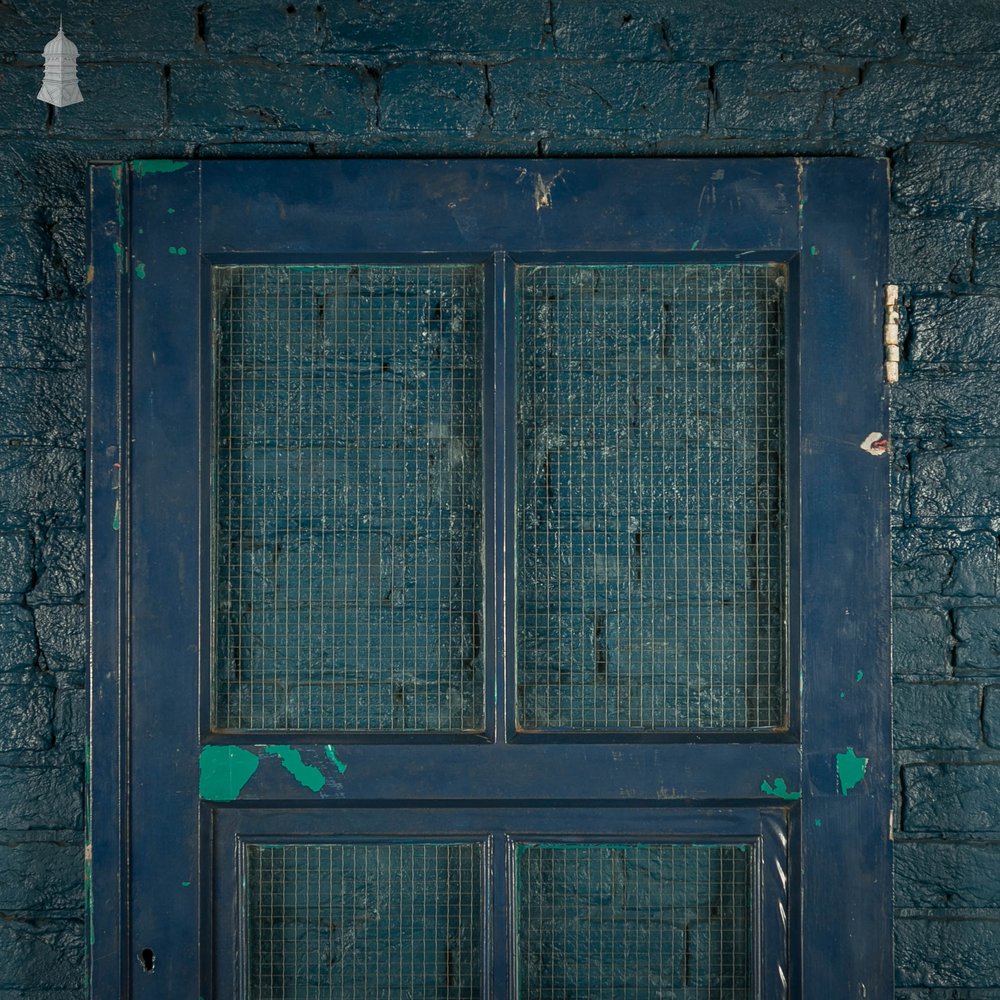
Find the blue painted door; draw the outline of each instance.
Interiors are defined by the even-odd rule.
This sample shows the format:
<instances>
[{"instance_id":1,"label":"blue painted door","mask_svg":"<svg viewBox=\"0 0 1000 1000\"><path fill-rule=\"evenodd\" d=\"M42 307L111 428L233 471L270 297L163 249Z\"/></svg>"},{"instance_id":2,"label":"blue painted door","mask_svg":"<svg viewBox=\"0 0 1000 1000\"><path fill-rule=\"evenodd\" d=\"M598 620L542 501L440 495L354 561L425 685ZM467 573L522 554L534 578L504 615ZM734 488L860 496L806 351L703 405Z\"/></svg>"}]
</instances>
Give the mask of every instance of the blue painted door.
<instances>
[{"instance_id":1,"label":"blue painted door","mask_svg":"<svg viewBox=\"0 0 1000 1000\"><path fill-rule=\"evenodd\" d=\"M887 195L884 163L845 160L136 162L93 169L93 369L91 464L93 680L93 994L145 997L724 998L883 995L890 987L887 468L881 338Z\"/></svg>"}]
</instances>

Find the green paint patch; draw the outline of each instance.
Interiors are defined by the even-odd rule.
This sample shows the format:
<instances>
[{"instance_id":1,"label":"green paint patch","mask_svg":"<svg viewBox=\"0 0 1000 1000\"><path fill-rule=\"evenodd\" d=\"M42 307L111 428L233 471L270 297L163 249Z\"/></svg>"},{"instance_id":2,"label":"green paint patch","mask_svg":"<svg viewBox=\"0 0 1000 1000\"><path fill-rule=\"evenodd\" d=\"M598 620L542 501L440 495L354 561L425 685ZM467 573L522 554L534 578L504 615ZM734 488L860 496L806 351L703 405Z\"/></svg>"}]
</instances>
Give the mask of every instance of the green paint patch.
<instances>
[{"instance_id":1,"label":"green paint patch","mask_svg":"<svg viewBox=\"0 0 1000 1000\"><path fill-rule=\"evenodd\" d=\"M124 247L121 243L117 241L113 243L113 250L116 255L120 258L122 258L124 254Z\"/></svg>"},{"instance_id":2,"label":"green paint patch","mask_svg":"<svg viewBox=\"0 0 1000 1000\"><path fill-rule=\"evenodd\" d=\"M696 250L700 244L700 239L696 239L692 244L691 246L691 250Z\"/></svg>"},{"instance_id":3,"label":"green paint patch","mask_svg":"<svg viewBox=\"0 0 1000 1000\"><path fill-rule=\"evenodd\" d=\"M818 819L817 819L814 824L817 828L822 826L822 821Z\"/></svg>"},{"instance_id":4,"label":"green paint patch","mask_svg":"<svg viewBox=\"0 0 1000 1000\"><path fill-rule=\"evenodd\" d=\"M856 682L860 682L863 678L864 674L863 670L858 670L855 678Z\"/></svg>"},{"instance_id":5,"label":"green paint patch","mask_svg":"<svg viewBox=\"0 0 1000 1000\"><path fill-rule=\"evenodd\" d=\"M298 750L288 745L270 745L265 747L265 752L279 758L287 771L301 784L308 789L314 792L320 791L326 783L326 778L318 768L304 763Z\"/></svg>"},{"instance_id":6,"label":"green paint patch","mask_svg":"<svg viewBox=\"0 0 1000 1000\"><path fill-rule=\"evenodd\" d=\"M838 780L842 794L846 796L848 792L861 782L865 775L869 758L856 756L853 747L848 747L845 753L836 754L836 765Z\"/></svg>"},{"instance_id":7,"label":"green paint patch","mask_svg":"<svg viewBox=\"0 0 1000 1000\"><path fill-rule=\"evenodd\" d=\"M134 272L137 278L144 279L146 275L145 264L142 262L137 261L134 266Z\"/></svg>"},{"instance_id":8,"label":"green paint patch","mask_svg":"<svg viewBox=\"0 0 1000 1000\"><path fill-rule=\"evenodd\" d=\"M175 209L173 208L168 208L167 211L168 214L175 214Z\"/></svg>"},{"instance_id":9,"label":"green paint patch","mask_svg":"<svg viewBox=\"0 0 1000 1000\"><path fill-rule=\"evenodd\" d=\"M168 252L173 255L181 256L185 256L188 252L186 248L182 246L179 247L175 246L171 246L168 248Z\"/></svg>"},{"instance_id":10,"label":"green paint patch","mask_svg":"<svg viewBox=\"0 0 1000 1000\"><path fill-rule=\"evenodd\" d=\"M161 159L133 160L133 169L139 177L144 177L150 174L176 172L185 168L190 164L186 161L182 161Z\"/></svg>"},{"instance_id":11,"label":"green paint patch","mask_svg":"<svg viewBox=\"0 0 1000 1000\"><path fill-rule=\"evenodd\" d=\"M810 254L814 256L818 254L818 251L815 245L811 245L813 246L810 246Z\"/></svg>"},{"instance_id":12,"label":"green paint patch","mask_svg":"<svg viewBox=\"0 0 1000 1000\"><path fill-rule=\"evenodd\" d=\"M257 769L259 761L256 755L240 747L222 746L207 746L202 750L199 760L200 774L199 791L202 798L211 801L232 801L236 799Z\"/></svg>"},{"instance_id":13,"label":"green paint patch","mask_svg":"<svg viewBox=\"0 0 1000 1000\"><path fill-rule=\"evenodd\" d=\"M325 753L328 758L335 766L340 774L344 774L347 769L347 764L338 759L335 748L332 744L325 747Z\"/></svg>"},{"instance_id":14,"label":"green paint patch","mask_svg":"<svg viewBox=\"0 0 1000 1000\"><path fill-rule=\"evenodd\" d=\"M182 881L181 883L182 887L189 887L191 886L191 882L189 881Z\"/></svg>"},{"instance_id":15,"label":"green paint patch","mask_svg":"<svg viewBox=\"0 0 1000 1000\"><path fill-rule=\"evenodd\" d=\"M775 779L773 785L765 779L760 786L762 792L766 794L786 800L791 801L799 800L801 797L801 792L795 792L788 790L785 780L779 777Z\"/></svg>"}]
</instances>

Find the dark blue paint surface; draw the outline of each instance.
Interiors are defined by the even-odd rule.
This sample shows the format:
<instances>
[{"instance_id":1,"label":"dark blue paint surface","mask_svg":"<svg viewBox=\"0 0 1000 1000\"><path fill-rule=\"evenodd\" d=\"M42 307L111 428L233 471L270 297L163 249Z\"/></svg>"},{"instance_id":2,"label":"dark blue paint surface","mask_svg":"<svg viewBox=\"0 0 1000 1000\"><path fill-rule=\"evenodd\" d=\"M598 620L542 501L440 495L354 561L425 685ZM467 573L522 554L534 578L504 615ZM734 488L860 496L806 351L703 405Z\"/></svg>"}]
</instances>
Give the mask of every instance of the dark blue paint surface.
<instances>
[{"instance_id":1,"label":"dark blue paint surface","mask_svg":"<svg viewBox=\"0 0 1000 1000\"><path fill-rule=\"evenodd\" d=\"M753 979L760 997L781 997L785 977L835 989L842 978L880 990L890 976L887 906L888 685L884 631L887 603L885 514L888 464L858 448L868 425L883 423L879 330L885 247L885 165L870 161L765 161L711 163L717 182L700 165L676 161L636 161L625 170L634 202L616 207L612 188L619 164L565 160L567 211L562 215L521 185L528 163L376 163L359 179L352 164L131 164L128 216L131 307L128 434L123 490L129 498L124 525L102 525L95 491L95 555L118 549L123 530L132 554L126 571L131 627L124 685L130 709L129 877L130 929L122 950L152 948L163 976L131 978L136 996L224 988L233 967L232 894L219 889L241 862L237 842L214 831L223 813L193 797L202 744L236 741L261 759L243 790L213 792L215 801L234 800L225 820L240 837L263 807L285 806L290 820L269 834L278 838L312 825L341 836L353 808L394 805L386 832L405 834L416 823L435 833L425 806L450 801L467 822L495 836L525 837L543 817L531 804L565 802L555 821L565 836L592 835L590 812L618 802L606 820L605 834L628 840L648 828L667 838L680 802L691 810L706 837L725 835L725 803L741 804L758 823L780 801L777 866L801 881L806 895L786 900L795 915L787 942L765 929ZM484 458L500 528L493 542L513 536L513 481L510 286L497 281L524 252L570 261L583 248L614 262L619 251L654 253L663 261L699 259L688 242L703 212L693 203L664 231L664 218L693 180L723 187L698 246L716 262L756 249L754 226L776 260L788 262L793 304L787 320L789 447L803 456L789 464L791 677L804 676L804 702L788 697L789 726L698 740L681 732L562 735L525 741L512 728L511 655L513 548L505 541L493 548L487 572L497 613L485 659L490 722L485 742L333 732L343 771L316 735L292 733L295 748L253 746L276 738L267 734L217 735L201 727L211 695L212 513L205 459L212 436L211 359L205 313L207 262L239 262L240 250L286 263L284 222L266 215L253 233L236 232L229 221L257 204L291 180L303 193L280 204L285 215L313 219L314 235L295 236L293 262L332 252L431 254L437 249L493 261L498 343L485 378L494 431ZM386 188L401 207L394 231L358 227L348 202L376 203ZM833 769L846 745L870 759L865 782ZM859 662L869 667L863 695L839 700L831 694ZM738 200L724 192L728 175L740 200L757 206L730 230L725 219ZM493 222L518 251L500 251L479 233ZM832 373L810 348L814 339L843 355ZM754 902L764 929L778 903L772 888ZM506 949L506 928L487 925L484 946ZM489 967L495 990L504 990L507 965L496 958ZM844 872L838 892L816 892L832 868ZM118 739L113 727L95 730L96 754ZM497 827L489 808L515 810L519 822ZM833 944L819 930L832 914L844 929ZM581 226L605 205L600 235ZM101 168L95 182L113 188L114 168ZM95 691L115 694L117 681L98 679ZM218 920L214 949L198 945ZM802 249L813 241L829 248L824 258ZM95 344L99 365L121 363ZM209 183L211 212L198 216ZM457 226L457 216L478 219L477 226Z\"/></svg>"}]
</instances>

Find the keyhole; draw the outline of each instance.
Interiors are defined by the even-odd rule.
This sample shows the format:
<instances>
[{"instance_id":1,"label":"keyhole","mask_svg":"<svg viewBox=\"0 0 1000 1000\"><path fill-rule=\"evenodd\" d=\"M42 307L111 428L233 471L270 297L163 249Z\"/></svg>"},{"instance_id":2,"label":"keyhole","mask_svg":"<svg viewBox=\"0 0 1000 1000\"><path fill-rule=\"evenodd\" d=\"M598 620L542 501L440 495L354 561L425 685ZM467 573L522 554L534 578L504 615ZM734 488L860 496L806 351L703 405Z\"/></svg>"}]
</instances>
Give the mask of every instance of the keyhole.
<instances>
[{"instance_id":1,"label":"keyhole","mask_svg":"<svg viewBox=\"0 0 1000 1000\"><path fill-rule=\"evenodd\" d=\"M150 973L154 970L155 956L153 950L147 947L141 950L138 957L141 966L144 972Z\"/></svg>"}]
</instances>

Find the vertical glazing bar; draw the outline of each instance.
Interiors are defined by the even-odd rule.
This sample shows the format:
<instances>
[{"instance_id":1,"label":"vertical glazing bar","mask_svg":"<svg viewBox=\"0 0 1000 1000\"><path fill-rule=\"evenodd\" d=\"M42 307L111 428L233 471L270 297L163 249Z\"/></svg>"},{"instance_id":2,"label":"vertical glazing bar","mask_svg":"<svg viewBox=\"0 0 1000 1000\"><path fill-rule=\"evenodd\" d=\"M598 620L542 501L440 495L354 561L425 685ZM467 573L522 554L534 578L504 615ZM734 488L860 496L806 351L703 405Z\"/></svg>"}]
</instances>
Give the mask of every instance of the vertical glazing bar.
<instances>
[{"instance_id":1,"label":"vertical glazing bar","mask_svg":"<svg viewBox=\"0 0 1000 1000\"><path fill-rule=\"evenodd\" d=\"M483 359L484 381L484 492L486 623L486 691L493 696L488 709L488 734L494 742L506 742L512 727L512 714L509 710L511 696L508 681L513 675L514 629L514 396L512 263L504 251L496 251L487 270L487 302Z\"/></svg>"}]
</instances>

